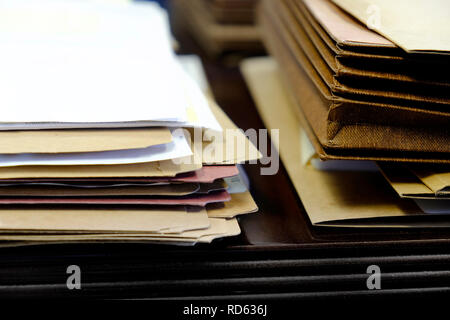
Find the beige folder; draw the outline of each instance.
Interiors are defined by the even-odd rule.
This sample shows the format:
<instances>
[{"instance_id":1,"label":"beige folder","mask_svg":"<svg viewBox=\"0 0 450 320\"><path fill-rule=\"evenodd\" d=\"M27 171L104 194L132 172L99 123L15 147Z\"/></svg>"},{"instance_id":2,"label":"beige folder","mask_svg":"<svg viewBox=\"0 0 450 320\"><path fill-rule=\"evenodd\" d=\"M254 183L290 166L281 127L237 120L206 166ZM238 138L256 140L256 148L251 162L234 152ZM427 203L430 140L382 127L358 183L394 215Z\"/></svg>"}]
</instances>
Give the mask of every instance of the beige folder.
<instances>
[{"instance_id":1,"label":"beige folder","mask_svg":"<svg viewBox=\"0 0 450 320\"><path fill-rule=\"evenodd\" d=\"M281 158L290 176L308 215L312 223L317 226L358 227L450 227L450 220L441 216L425 215L421 209L411 199L401 199L386 181L380 172L327 172L317 170L310 165L302 166L302 131L300 123L295 116L294 106L290 93L286 91L281 80L276 62L270 58L256 58L247 60L242 64L242 69L261 116L268 129L280 129L280 142L277 147Z\"/></svg>"},{"instance_id":2,"label":"beige folder","mask_svg":"<svg viewBox=\"0 0 450 320\"><path fill-rule=\"evenodd\" d=\"M17 131L0 131L0 154L35 153L66 153L106 151L144 148L156 145L166 144L172 141L172 136L168 128L136 128L134 129L97 129L43 130Z\"/></svg>"},{"instance_id":3,"label":"beige folder","mask_svg":"<svg viewBox=\"0 0 450 320\"><path fill-rule=\"evenodd\" d=\"M225 237L234 236L240 234L240 230L239 225L236 219L214 219L209 219L210 224L208 228L197 230L186 231L178 233L159 233L119 234L52 234L27 235L23 234L0 234L0 241L21 241L41 243L55 242L59 243L70 242L89 242L93 241L104 242L112 242L117 241L121 242L128 241L143 241L148 242L153 241L158 242L179 243L209 243L215 239Z\"/></svg>"},{"instance_id":4,"label":"beige folder","mask_svg":"<svg viewBox=\"0 0 450 320\"><path fill-rule=\"evenodd\" d=\"M104 187L84 188L68 186L36 185L0 186L0 196L15 197L21 197L25 196L30 197L100 197L105 196L109 197L132 196L184 196L192 194L200 190L200 185L197 183L179 183L175 184L167 184L141 185ZM205 184L203 187L204 190L209 190L209 184Z\"/></svg>"},{"instance_id":5,"label":"beige folder","mask_svg":"<svg viewBox=\"0 0 450 320\"><path fill-rule=\"evenodd\" d=\"M364 24L381 34L408 52L446 53L450 53L450 21L448 15L450 11L450 2L446 0L394 0L334 0L332 1Z\"/></svg>"}]
</instances>

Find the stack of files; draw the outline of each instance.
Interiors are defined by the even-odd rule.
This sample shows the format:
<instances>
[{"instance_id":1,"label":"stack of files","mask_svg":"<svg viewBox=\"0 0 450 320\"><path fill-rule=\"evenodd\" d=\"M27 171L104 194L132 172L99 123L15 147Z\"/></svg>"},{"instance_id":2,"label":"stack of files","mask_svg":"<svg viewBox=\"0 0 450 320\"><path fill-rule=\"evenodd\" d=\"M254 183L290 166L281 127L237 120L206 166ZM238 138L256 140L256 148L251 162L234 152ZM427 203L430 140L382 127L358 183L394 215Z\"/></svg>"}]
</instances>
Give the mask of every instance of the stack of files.
<instances>
[{"instance_id":1,"label":"stack of files","mask_svg":"<svg viewBox=\"0 0 450 320\"><path fill-rule=\"evenodd\" d=\"M296 115L297 106L291 90L283 83L283 72L276 61L269 57L247 59L243 61L241 68L262 119L269 130L280 129L279 142L276 146L283 162L312 225L319 227L374 229L398 228L416 230L426 228L450 228L449 209L448 191L450 188L450 171L447 166L438 165L366 161L360 160L334 160L322 161L307 136L301 121ZM366 236L363 230L361 237Z\"/></svg>"},{"instance_id":2,"label":"stack of files","mask_svg":"<svg viewBox=\"0 0 450 320\"><path fill-rule=\"evenodd\" d=\"M255 8L257 4L257 0L206 0L207 5L209 9L213 14L214 18L218 23L227 24L251 24L255 23Z\"/></svg>"},{"instance_id":3,"label":"stack of files","mask_svg":"<svg viewBox=\"0 0 450 320\"><path fill-rule=\"evenodd\" d=\"M450 139L448 128L450 122L449 67L448 19L444 19L441 13L449 11L448 2L390 1L372 0L368 1L320 0L290 0L272 1L264 1L259 12L265 42L269 50L280 64L286 83L294 94L297 115L321 159L358 159L407 161L449 163ZM367 20L367 8L379 13L381 21L381 30L371 30L363 22L378 24ZM407 19L426 22L415 24L411 29Z\"/></svg>"},{"instance_id":4,"label":"stack of files","mask_svg":"<svg viewBox=\"0 0 450 320\"><path fill-rule=\"evenodd\" d=\"M263 48L259 31L255 24L255 10L258 0L194 0L190 1L178 0L172 0L172 10L175 18L182 28L188 29L195 39L209 55L217 55L224 52L234 51L257 52L262 52Z\"/></svg>"},{"instance_id":5,"label":"stack of files","mask_svg":"<svg viewBox=\"0 0 450 320\"><path fill-rule=\"evenodd\" d=\"M126 2L110 3L83 1L1 1L0 49L5 57L0 63L3 70L0 81L4 89L0 102L5 107L0 127L0 240L29 242L137 241L191 244L239 234L240 229L235 216L257 211L257 207L241 178L236 164L261 157L258 151L241 132L237 140L248 147L244 153L234 153L234 144L226 139L208 140L208 135L221 134L230 129L240 132L226 115L202 89L205 85L198 78L198 58L177 58L172 52L167 14L157 5ZM194 141L194 133L200 131L206 142ZM197 72L188 73L197 62Z\"/></svg>"}]
</instances>

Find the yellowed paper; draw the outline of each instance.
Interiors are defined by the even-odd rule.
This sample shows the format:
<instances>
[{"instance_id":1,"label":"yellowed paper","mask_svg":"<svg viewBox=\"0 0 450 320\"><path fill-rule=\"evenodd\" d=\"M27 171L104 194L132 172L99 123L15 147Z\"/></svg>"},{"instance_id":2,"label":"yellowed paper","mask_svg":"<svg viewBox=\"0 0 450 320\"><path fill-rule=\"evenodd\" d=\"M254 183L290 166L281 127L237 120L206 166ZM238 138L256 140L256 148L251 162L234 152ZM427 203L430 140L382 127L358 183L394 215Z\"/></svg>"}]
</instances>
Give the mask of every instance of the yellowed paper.
<instances>
[{"instance_id":1,"label":"yellowed paper","mask_svg":"<svg viewBox=\"0 0 450 320\"><path fill-rule=\"evenodd\" d=\"M140 129L106 129L52 130L14 131L0 131L0 154L33 153L63 153L86 152L108 151L115 150L138 149L162 144L166 144L172 141L172 136L168 128L148 128Z\"/></svg>"},{"instance_id":2,"label":"yellowed paper","mask_svg":"<svg viewBox=\"0 0 450 320\"><path fill-rule=\"evenodd\" d=\"M227 202L214 204L208 204L206 208L207 209L208 217L213 218L232 218L238 215L247 214L257 212L258 208L251 195L250 192L247 191L243 193L231 194L231 200Z\"/></svg>"},{"instance_id":3,"label":"yellowed paper","mask_svg":"<svg viewBox=\"0 0 450 320\"><path fill-rule=\"evenodd\" d=\"M331 0L335 3L371 29L375 30L408 52L427 52L450 53L450 21L449 17L450 7L450 2L446 0L394 0Z\"/></svg>"}]
</instances>

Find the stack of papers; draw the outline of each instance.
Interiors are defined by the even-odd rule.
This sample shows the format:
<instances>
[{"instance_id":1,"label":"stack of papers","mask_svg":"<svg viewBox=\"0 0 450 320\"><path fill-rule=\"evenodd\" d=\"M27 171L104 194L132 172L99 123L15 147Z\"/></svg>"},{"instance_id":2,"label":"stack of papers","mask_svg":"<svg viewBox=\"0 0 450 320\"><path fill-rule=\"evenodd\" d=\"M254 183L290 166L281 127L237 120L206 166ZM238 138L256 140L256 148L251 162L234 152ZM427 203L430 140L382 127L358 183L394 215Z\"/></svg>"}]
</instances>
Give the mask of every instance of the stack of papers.
<instances>
[{"instance_id":1,"label":"stack of papers","mask_svg":"<svg viewBox=\"0 0 450 320\"><path fill-rule=\"evenodd\" d=\"M278 151L312 224L319 227L374 228L450 228L449 210L450 168L444 165L440 165L382 162L356 160L334 160L322 161L306 135L302 122L296 115L297 106L292 93L283 81L281 68L271 57L246 59L241 68L261 116L268 129L280 129Z\"/></svg>"},{"instance_id":2,"label":"stack of papers","mask_svg":"<svg viewBox=\"0 0 450 320\"><path fill-rule=\"evenodd\" d=\"M262 52L263 48L259 31L255 24L255 10L258 0L193 0L189 1L179 0L173 0L172 4L174 19L181 29L187 29L194 37L206 52L212 55L217 55L224 52L234 51L257 52Z\"/></svg>"},{"instance_id":3,"label":"stack of papers","mask_svg":"<svg viewBox=\"0 0 450 320\"><path fill-rule=\"evenodd\" d=\"M279 151L312 224L317 226L389 228L394 227L450 227L450 133L448 129L450 118L449 73L450 49L449 24L445 14L450 11L449 1L443 1L329 0L263 0L259 12L265 43L276 61L265 58L246 61L241 67L268 128L281 130Z\"/></svg>"},{"instance_id":4,"label":"stack of papers","mask_svg":"<svg viewBox=\"0 0 450 320\"><path fill-rule=\"evenodd\" d=\"M264 1L260 12L267 47L276 58L284 72L287 84L295 95L298 116L304 124L305 129L317 152L322 159L361 159L449 163L450 134L447 129L450 118L448 110L450 104L448 72L450 46L443 30L448 30L447 19L442 19L442 13L450 10L447 1L433 1L426 4L422 1L393 1L371 0L364 1L324 0L284 0L280 1ZM371 27L379 24L386 38ZM421 22L411 27L411 19ZM435 20L434 25L423 21L426 14L426 21Z\"/></svg>"},{"instance_id":5,"label":"stack of papers","mask_svg":"<svg viewBox=\"0 0 450 320\"><path fill-rule=\"evenodd\" d=\"M191 244L239 234L240 230L236 216L257 211L257 207L240 175L237 165L242 162L258 159L261 155L208 95L199 59L195 57L176 57L172 50L166 13L157 4L117 2L108 3L92 1L21 0L17 1L3 1L0 5L0 49L6 56L0 63L5 72L0 75L0 82L4 89L0 102L5 106L0 128L0 240L33 242L110 241L148 241L162 243ZM244 154L229 152L235 147L225 138L217 141L205 138L206 142L194 140L194 131L205 137L228 129L238 132L237 140L249 147Z\"/></svg>"}]
</instances>

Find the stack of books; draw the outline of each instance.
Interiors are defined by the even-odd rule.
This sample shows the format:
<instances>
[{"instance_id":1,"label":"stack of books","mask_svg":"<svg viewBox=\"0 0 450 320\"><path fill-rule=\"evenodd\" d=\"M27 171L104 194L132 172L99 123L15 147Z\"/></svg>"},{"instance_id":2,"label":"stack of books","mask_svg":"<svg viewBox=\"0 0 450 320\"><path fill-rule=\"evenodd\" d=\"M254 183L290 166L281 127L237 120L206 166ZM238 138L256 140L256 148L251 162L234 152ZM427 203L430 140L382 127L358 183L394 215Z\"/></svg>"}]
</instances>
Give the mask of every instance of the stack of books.
<instances>
[{"instance_id":1,"label":"stack of books","mask_svg":"<svg viewBox=\"0 0 450 320\"><path fill-rule=\"evenodd\" d=\"M0 47L5 59L0 62L2 70L0 82L4 89L0 102L4 107L0 127L0 240L8 242L33 243L61 242L122 241L191 244L239 234L240 229L235 216L258 211L242 177L236 164L261 157L258 151L215 103L196 75L188 74L189 64L200 62L191 57L177 58L172 50L167 15L155 4L114 2L42 1L2 1L1 6ZM244 153L235 152L235 141L227 140L227 131L234 131L233 139L247 147Z\"/></svg>"},{"instance_id":2,"label":"stack of books","mask_svg":"<svg viewBox=\"0 0 450 320\"><path fill-rule=\"evenodd\" d=\"M255 24L255 13L258 0L194 0L190 1L178 0L171 0L174 19L181 27L188 30L207 53L211 55L216 55L226 52L241 51L255 53L264 51L259 31Z\"/></svg>"},{"instance_id":3,"label":"stack of books","mask_svg":"<svg viewBox=\"0 0 450 320\"><path fill-rule=\"evenodd\" d=\"M448 5L441 3L404 2L325 0L267 0L262 3L259 15L266 45L278 64L266 58L246 61L242 68L267 126L280 129L280 153L288 169L311 221L314 225L348 227L450 227L448 216L436 214L450 213L448 198L450 152L449 111L450 102L448 73L450 42L447 29L430 34L424 25L444 25L448 22L441 16L441 12L448 12ZM405 17L426 22L409 25ZM283 135L291 138L283 140Z\"/></svg>"}]
</instances>

